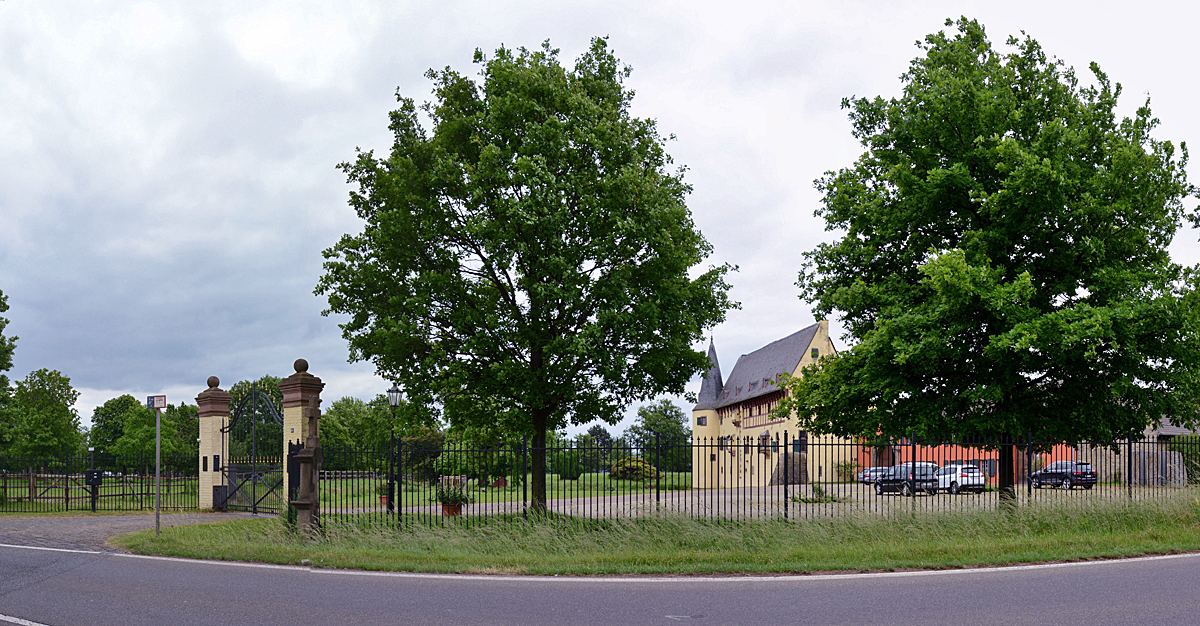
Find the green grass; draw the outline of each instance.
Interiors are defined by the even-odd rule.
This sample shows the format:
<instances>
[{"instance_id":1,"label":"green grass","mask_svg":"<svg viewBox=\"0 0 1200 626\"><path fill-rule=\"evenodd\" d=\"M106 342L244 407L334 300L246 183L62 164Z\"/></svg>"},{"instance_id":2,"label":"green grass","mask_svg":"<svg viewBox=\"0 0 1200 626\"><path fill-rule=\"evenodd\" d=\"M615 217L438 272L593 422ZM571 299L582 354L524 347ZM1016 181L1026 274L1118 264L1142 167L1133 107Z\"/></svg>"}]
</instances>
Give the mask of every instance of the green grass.
<instances>
[{"instance_id":1,"label":"green grass","mask_svg":"<svg viewBox=\"0 0 1200 626\"><path fill-rule=\"evenodd\" d=\"M375 570L481 573L561 574L710 573L873 571L912 568L944 568L1121 557L1200 550L1200 499L1190 497L1142 503L1096 502L1087 507L1035 504L1010 512L968 512L854 517L809 521L702 521L676 517L587 521L553 516L528 522L516 517L467 526L461 520L428 526L412 520L403 531L375 527L366 522L330 524L320 538L309 540L290 534L278 520L247 520L167 528L157 541L150 530L117 537L112 542L137 553Z\"/></svg>"}]
</instances>

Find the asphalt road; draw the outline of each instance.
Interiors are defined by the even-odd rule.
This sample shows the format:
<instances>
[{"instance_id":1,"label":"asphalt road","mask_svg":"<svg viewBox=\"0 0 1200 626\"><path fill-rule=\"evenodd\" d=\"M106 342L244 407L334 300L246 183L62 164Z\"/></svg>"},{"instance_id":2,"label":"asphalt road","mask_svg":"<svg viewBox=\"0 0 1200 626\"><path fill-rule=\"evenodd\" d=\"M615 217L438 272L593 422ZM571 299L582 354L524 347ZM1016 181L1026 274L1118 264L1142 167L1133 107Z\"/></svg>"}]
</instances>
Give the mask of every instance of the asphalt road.
<instances>
[{"instance_id":1,"label":"asphalt road","mask_svg":"<svg viewBox=\"0 0 1200 626\"><path fill-rule=\"evenodd\" d=\"M143 557L121 554L0 546L0 624L90 625L385 624L671 624L683 622L718 624L821 624L988 625L1086 624L1092 626L1144 624L1200 624L1200 554L1027 567L859 575L733 578L581 578L392 574Z\"/></svg>"}]
</instances>

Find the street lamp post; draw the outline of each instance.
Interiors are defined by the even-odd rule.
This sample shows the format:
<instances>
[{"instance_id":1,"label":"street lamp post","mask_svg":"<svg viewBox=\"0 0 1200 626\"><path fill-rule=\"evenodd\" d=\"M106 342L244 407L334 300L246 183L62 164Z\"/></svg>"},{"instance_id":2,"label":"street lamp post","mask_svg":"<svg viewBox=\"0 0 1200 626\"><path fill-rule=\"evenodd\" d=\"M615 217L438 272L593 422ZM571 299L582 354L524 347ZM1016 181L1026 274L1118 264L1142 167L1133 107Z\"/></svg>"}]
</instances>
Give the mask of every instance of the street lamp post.
<instances>
[{"instance_id":1,"label":"street lamp post","mask_svg":"<svg viewBox=\"0 0 1200 626\"><path fill-rule=\"evenodd\" d=\"M397 445L394 427L396 410L399 406L403 398L403 391L394 383L387 391L388 401L391 411L392 422L391 431L391 445L388 456L389 462L388 484L387 489L388 493L387 508L389 514L395 510L395 458Z\"/></svg>"}]
</instances>

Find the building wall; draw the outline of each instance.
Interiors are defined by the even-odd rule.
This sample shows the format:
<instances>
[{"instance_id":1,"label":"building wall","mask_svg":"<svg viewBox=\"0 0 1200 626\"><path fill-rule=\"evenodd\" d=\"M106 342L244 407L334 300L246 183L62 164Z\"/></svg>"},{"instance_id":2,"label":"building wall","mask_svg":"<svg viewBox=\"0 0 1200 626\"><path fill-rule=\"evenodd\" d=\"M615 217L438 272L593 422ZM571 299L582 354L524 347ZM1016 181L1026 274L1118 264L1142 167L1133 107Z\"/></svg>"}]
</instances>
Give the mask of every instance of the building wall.
<instances>
[{"instance_id":1,"label":"building wall","mask_svg":"<svg viewBox=\"0 0 1200 626\"><path fill-rule=\"evenodd\" d=\"M693 488L717 488L778 483L784 479L784 464L788 462L786 476L788 483L837 481L837 464L854 461L856 451L852 440L837 437L805 435L808 443L803 452L794 446L801 431L795 413L783 419L771 413L785 396L785 390L776 391L713 410L693 410ZM821 321L809 345L804 351L792 376L800 376L804 368L818 362L819 358L836 353L829 334L827 321ZM706 425L698 425L703 417Z\"/></svg>"}]
</instances>

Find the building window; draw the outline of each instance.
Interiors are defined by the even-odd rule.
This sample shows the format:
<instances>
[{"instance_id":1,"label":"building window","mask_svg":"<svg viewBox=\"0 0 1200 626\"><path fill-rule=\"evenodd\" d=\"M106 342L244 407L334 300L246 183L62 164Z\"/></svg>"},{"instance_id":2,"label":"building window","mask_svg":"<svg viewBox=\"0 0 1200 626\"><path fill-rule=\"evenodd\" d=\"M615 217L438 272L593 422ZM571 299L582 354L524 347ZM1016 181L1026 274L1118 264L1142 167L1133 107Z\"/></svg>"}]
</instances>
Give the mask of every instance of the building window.
<instances>
[{"instance_id":1,"label":"building window","mask_svg":"<svg viewBox=\"0 0 1200 626\"><path fill-rule=\"evenodd\" d=\"M696 422L698 426L706 426L707 424L707 420L706 416L701 416L697 417Z\"/></svg>"},{"instance_id":2,"label":"building window","mask_svg":"<svg viewBox=\"0 0 1200 626\"><path fill-rule=\"evenodd\" d=\"M800 453L807 453L808 437L807 432L801 431L792 443L793 448L793 452Z\"/></svg>"},{"instance_id":3,"label":"building window","mask_svg":"<svg viewBox=\"0 0 1200 626\"><path fill-rule=\"evenodd\" d=\"M817 359L819 356L819 350L816 348L812 348L811 353L811 355L813 359Z\"/></svg>"}]
</instances>

